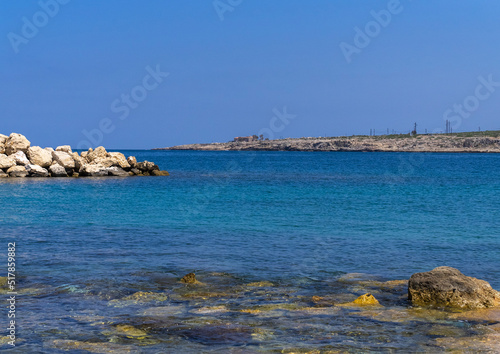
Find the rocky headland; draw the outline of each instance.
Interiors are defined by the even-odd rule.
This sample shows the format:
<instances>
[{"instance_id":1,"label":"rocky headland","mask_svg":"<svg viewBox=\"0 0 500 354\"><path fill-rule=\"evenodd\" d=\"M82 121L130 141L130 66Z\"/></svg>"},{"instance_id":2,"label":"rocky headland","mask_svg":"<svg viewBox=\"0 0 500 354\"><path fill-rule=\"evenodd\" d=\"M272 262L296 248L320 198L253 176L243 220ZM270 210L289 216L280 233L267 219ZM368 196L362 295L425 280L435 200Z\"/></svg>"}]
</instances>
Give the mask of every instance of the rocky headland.
<instances>
[{"instance_id":1,"label":"rocky headland","mask_svg":"<svg viewBox=\"0 0 500 354\"><path fill-rule=\"evenodd\" d=\"M500 153L500 131L486 131L484 132L456 133L452 134L426 134L410 136L410 134L369 136L333 137L317 138L310 137L304 138L291 138L275 140L264 140L242 141L238 140L224 143L196 144L182 145L157 149L161 150L191 150L214 151L349 151L372 152L448 152L458 153L462 152L479 153Z\"/></svg>"},{"instance_id":2,"label":"rocky headland","mask_svg":"<svg viewBox=\"0 0 500 354\"><path fill-rule=\"evenodd\" d=\"M117 152L107 152L103 146L80 153L72 151L70 145L59 146L55 149L51 148L42 148L38 146L31 146L31 142L24 136L13 132L10 136L0 134L0 178L5 177L88 177L97 177L113 176L117 177L140 176L168 176L168 171L162 171L155 163L147 161L138 162L133 155L126 158L124 154Z\"/></svg>"}]
</instances>

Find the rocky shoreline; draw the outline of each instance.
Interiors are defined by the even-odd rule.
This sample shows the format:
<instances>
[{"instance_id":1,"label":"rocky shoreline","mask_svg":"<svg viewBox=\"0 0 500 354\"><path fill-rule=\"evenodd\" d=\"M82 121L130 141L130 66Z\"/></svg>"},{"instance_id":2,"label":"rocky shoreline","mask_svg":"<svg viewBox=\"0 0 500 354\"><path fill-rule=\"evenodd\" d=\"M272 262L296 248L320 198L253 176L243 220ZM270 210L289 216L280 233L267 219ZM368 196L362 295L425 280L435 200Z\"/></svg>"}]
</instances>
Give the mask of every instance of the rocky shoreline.
<instances>
[{"instance_id":1,"label":"rocky shoreline","mask_svg":"<svg viewBox=\"0 0 500 354\"><path fill-rule=\"evenodd\" d=\"M10 136L0 134L0 178L11 177L101 177L112 176L117 177L140 176L168 176L169 172L161 170L155 163L147 161L138 162L133 155L126 158L124 154L117 152L107 152L105 148L101 146L81 153L73 152L69 145L59 146L55 149L51 148L42 148L38 146L31 146L31 142L24 136L13 132Z\"/></svg>"},{"instance_id":2,"label":"rocky shoreline","mask_svg":"<svg viewBox=\"0 0 500 354\"><path fill-rule=\"evenodd\" d=\"M319 138L292 138L276 140L234 141L223 143L201 144L191 144L155 149L159 150L189 150L212 151L347 151L370 152L439 152L462 153L500 153L500 131L487 131L483 132L448 134L430 134L411 136L409 134L403 135L368 136L337 137Z\"/></svg>"},{"instance_id":3,"label":"rocky shoreline","mask_svg":"<svg viewBox=\"0 0 500 354\"><path fill-rule=\"evenodd\" d=\"M97 353L160 352L170 351L177 352L204 352L207 348L225 352L231 347L254 347L263 352L300 353L373 352L441 352L446 351L495 353L500 345L500 295L484 281L466 276L452 267L439 267L427 272L413 274L410 279L390 280L363 273L347 273L333 278L293 281L274 279L247 279L235 274L203 271L199 273L157 272L150 273L147 282L129 282L119 289L114 282L89 282L53 287L37 283L19 290L27 302L37 302L50 296L61 296L67 301L73 298L84 306L67 313L62 308L60 315L64 321L64 329L42 329L44 347L69 351L84 350ZM26 315L23 319L25 325L37 325L43 317L31 319ZM6 293L7 277L0 277L0 292ZM96 330L90 335L82 330L82 325ZM8 339L0 336L0 349ZM44 316L37 308L34 315Z\"/></svg>"}]
</instances>

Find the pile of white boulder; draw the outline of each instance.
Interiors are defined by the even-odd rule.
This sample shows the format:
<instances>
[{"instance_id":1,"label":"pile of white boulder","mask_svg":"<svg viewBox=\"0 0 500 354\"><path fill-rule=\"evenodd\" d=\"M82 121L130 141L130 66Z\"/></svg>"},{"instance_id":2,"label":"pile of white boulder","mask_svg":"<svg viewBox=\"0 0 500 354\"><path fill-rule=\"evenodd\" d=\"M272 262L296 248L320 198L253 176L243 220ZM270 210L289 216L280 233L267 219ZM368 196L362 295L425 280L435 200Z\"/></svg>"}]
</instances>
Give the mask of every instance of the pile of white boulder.
<instances>
[{"instance_id":1,"label":"pile of white boulder","mask_svg":"<svg viewBox=\"0 0 500 354\"><path fill-rule=\"evenodd\" d=\"M115 176L119 177L134 176L168 176L168 171L161 171L155 163L147 161L139 162L132 156L126 158L124 154L117 152L107 152L103 146L94 149L90 149L81 153L73 152L69 145L60 146L55 149L32 146L29 140L21 134L13 133L9 136L0 134L0 177L70 177L89 176L94 177Z\"/></svg>"}]
</instances>

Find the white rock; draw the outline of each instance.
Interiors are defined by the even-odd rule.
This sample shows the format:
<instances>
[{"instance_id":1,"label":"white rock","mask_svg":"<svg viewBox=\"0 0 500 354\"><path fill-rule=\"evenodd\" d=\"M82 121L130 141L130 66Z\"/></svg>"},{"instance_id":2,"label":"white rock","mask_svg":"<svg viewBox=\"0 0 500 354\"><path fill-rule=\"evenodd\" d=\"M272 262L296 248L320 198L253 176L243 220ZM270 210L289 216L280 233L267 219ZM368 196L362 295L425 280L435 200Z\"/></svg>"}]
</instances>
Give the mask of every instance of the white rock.
<instances>
[{"instance_id":1,"label":"white rock","mask_svg":"<svg viewBox=\"0 0 500 354\"><path fill-rule=\"evenodd\" d=\"M52 153L49 151L40 147L36 146L28 148L28 157L31 163L31 164L38 165L44 168L45 168L49 167L52 163Z\"/></svg>"},{"instance_id":2,"label":"white rock","mask_svg":"<svg viewBox=\"0 0 500 354\"><path fill-rule=\"evenodd\" d=\"M25 166L29 164L30 164L30 162L26 156L25 152L19 151L14 154L10 156L13 157L17 165Z\"/></svg>"},{"instance_id":3,"label":"white rock","mask_svg":"<svg viewBox=\"0 0 500 354\"><path fill-rule=\"evenodd\" d=\"M73 154L71 147L72 146L66 145L62 145L64 146L58 146L55 151L61 151L66 152L70 154Z\"/></svg>"},{"instance_id":4,"label":"white rock","mask_svg":"<svg viewBox=\"0 0 500 354\"><path fill-rule=\"evenodd\" d=\"M111 167L107 168L108 173L112 176L123 177L128 177L129 175L130 174L121 168L116 166Z\"/></svg>"},{"instance_id":5,"label":"white rock","mask_svg":"<svg viewBox=\"0 0 500 354\"><path fill-rule=\"evenodd\" d=\"M26 137L20 134L12 133L6 141L5 146L5 151L7 155L11 155L19 151L27 152L29 148L31 143L30 142Z\"/></svg>"},{"instance_id":6,"label":"white rock","mask_svg":"<svg viewBox=\"0 0 500 354\"><path fill-rule=\"evenodd\" d=\"M11 167L16 165L16 162L14 158L10 156L8 156L4 154L0 154L0 169L7 169Z\"/></svg>"},{"instance_id":7,"label":"white rock","mask_svg":"<svg viewBox=\"0 0 500 354\"><path fill-rule=\"evenodd\" d=\"M49 176L49 172L44 168L41 167L37 165L28 164L25 168L31 177L47 177Z\"/></svg>"},{"instance_id":8,"label":"white rock","mask_svg":"<svg viewBox=\"0 0 500 354\"><path fill-rule=\"evenodd\" d=\"M47 147L43 150L49 151L51 153L54 151L56 151L51 147Z\"/></svg>"},{"instance_id":9,"label":"white rock","mask_svg":"<svg viewBox=\"0 0 500 354\"><path fill-rule=\"evenodd\" d=\"M60 165L56 163L50 166L49 169L52 177L68 177L68 175L65 168Z\"/></svg>"},{"instance_id":10,"label":"white rock","mask_svg":"<svg viewBox=\"0 0 500 354\"><path fill-rule=\"evenodd\" d=\"M83 166L82 166L80 170L80 175L85 176L93 176L95 177L108 176L108 171L106 167L98 164L88 164Z\"/></svg>"},{"instance_id":11,"label":"white rock","mask_svg":"<svg viewBox=\"0 0 500 354\"><path fill-rule=\"evenodd\" d=\"M51 153L54 160L55 161L62 166L67 169L74 169L75 167L75 161L73 157L73 156L66 152L62 151L55 151Z\"/></svg>"}]
</instances>

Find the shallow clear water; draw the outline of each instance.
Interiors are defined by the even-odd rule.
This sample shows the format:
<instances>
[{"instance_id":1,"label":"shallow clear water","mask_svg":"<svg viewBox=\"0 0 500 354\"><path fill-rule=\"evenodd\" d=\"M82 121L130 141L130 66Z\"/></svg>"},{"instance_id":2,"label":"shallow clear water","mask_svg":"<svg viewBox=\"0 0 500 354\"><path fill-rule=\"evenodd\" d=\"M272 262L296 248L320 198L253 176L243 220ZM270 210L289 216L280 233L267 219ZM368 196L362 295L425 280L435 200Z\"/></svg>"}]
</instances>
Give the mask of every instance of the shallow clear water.
<instances>
[{"instance_id":1,"label":"shallow clear water","mask_svg":"<svg viewBox=\"0 0 500 354\"><path fill-rule=\"evenodd\" d=\"M437 350L439 338L463 338L484 333L484 325L455 320L438 313L416 314L405 300L405 286L386 289L379 282L396 279L408 279L411 274L443 265L454 266L466 274L488 280L494 288L500 288L500 155L488 154L433 154L371 153L122 151L141 160L150 159L171 172L171 177L159 177L2 180L0 186L2 256L6 256L7 242L16 242L19 283L19 342L14 351L51 351L84 349L79 342L98 343L107 350L149 352L208 352L213 351L258 352L312 349L349 351L376 350ZM338 305L366 292L374 293L387 311L396 311L397 316ZM168 299L126 300L139 291L165 295ZM204 285L186 285L178 282L183 275L193 271ZM125 324L145 331L145 336L131 336L116 330ZM330 300L322 305L310 300L313 295ZM259 280L272 282L261 287L245 285ZM425 334L437 326L447 335ZM364 273L353 280L346 273Z\"/></svg>"}]
</instances>

